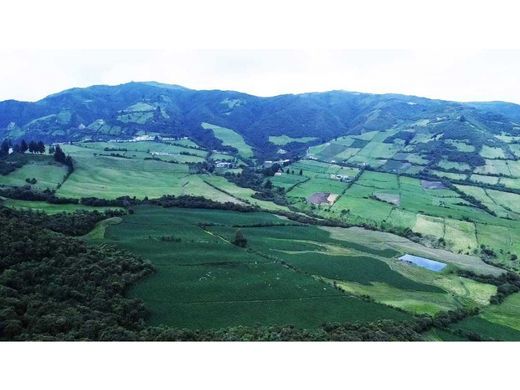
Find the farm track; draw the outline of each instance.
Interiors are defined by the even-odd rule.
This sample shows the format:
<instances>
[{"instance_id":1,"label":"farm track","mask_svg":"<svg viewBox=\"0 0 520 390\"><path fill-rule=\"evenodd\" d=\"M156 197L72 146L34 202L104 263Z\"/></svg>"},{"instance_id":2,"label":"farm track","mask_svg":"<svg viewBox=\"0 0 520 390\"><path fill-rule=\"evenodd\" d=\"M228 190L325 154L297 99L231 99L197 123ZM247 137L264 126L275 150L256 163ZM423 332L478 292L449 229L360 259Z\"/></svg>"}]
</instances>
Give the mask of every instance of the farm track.
<instances>
[{"instance_id":1,"label":"farm track","mask_svg":"<svg viewBox=\"0 0 520 390\"><path fill-rule=\"evenodd\" d=\"M233 194L218 187L208 181L203 179L203 182L210 186L212 188L224 194L229 196L238 201L238 204L244 204L242 205L249 204L243 200L239 198Z\"/></svg>"},{"instance_id":2,"label":"farm track","mask_svg":"<svg viewBox=\"0 0 520 390\"><path fill-rule=\"evenodd\" d=\"M225 303L243 303L245 302L250 303L273 302L280 302L312 300L316 300L326 298L339 298L356 297L354 295L344 294L335 294L333 295L320 295L304 297L286 298L254 299L232 300L216 300L194 301L176 302L176 304L190 305L195 304ZM161 302L156 300L149 300L152 301ZM361 299L357 297L356 298Z\"/></svg>"}]
</instances>

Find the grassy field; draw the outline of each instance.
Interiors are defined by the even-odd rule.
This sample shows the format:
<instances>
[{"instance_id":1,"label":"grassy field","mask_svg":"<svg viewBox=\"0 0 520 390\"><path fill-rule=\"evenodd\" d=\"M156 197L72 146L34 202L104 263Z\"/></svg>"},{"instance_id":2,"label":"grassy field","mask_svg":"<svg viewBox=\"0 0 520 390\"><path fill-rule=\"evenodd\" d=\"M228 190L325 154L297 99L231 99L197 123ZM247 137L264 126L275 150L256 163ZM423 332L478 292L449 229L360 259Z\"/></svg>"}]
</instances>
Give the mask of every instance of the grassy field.
<instances>
[{"instance_id":1,"label":"grassy field","mask_svg":"<svg viewBox=\"0 0 520 390\"><path fill-rule=\"evenodd\" d=\"M237 149L239 154L245 158L249 158L253 157L253 151L251 147L246 143L242 136L233 130L218 126L207 123L201 123L202 127L206 129L210 129L214 132L215 136L221 140L223 144L227 146L231 146Z\"/></svg>"},{"instance_id":2,"label":"grassy field","mask_svg":"<svg viewBox=\"0 0 520 390\"><path fill-rule=\"evenodd\" d=\"M289 175L285 178L277 179L277 184L289 190L287 195L291 205L304 211L312 211L326 218L332 218L356 224L368 224L375 227L390 226L409 229L434 241L442 239L449 250L467 255L478 254L481 244L495 248L498 260L514 267L520 267L520 265L510 261L511 254L520 250L520 225L518 221L520 214L520 195L468 185L456 185L454 190L442 186L430 188L418 179L391 173L377 172L366 170L358 177L351 175L350 180L343 182L331 179L331 173L352 168L313 160L301 160L289 166L288 171L297 173L301 170L306 180L298 183L297 175ZM315 192L336 193L341 194L333 205L312 206L306 198ZM493 226L498 231L507 229L507 235L493 242L491 233ZM496 215L491 214L480 206L461 196L460 192L473 197Z\"/></svg>"},{"instance_id":3,"label":"grassy field","mask_svg":"<svg viewBox=\"0 0 520 390\"><path fill-rule=\"evenodd\" d=\"M478 316L468 318L452 326L453 329L459 329L468 332L473 332L478 334L485 339L516 341L520 341L520 293L516 293L506 298L504 302L498 305L489 306L483 309Z\"/></svg>"},{"instance_id":4,"label":"grassy field","mask_svg":"<svg viewBox=\"0 0 520 390\"><path fill-rule=\"evenodd\" d=\"M36 183L31 185L32 188L43 191L47 189L54 190L61 183L62 183L67 173L67 168L62 164L54 162L52 156L31 156L29 162L7 175L6 176L0 175L0 186L23 186L28 185L27 179L37 179Z\"/></svg>"},{"instance_id":5,"label":"grassy field","mask_svg":"<svg viewBox=\"0 0 520 390\"><path fill-rule=\"evenodd\" d=\"M205 183L209 183L212 187L217 189L224 194L229 194L234 200L234 202L245 203L258 206L263 209L272 211L277 210L289 211L287 207L276 204L272 202L265 201L254 198L255 191L249 188L240 187L226 179L225 177L213 175L208 175L203 177Z\"/></svg>"},{"instance_id":6,"label":"grassy field","mask_svg":"<svg viewBox=\"0 0 520 390\"><path fill-rule=\"evenodd\" d=\"M113 207L96 207L74 204L53 204L42 201L31 201L1 198L0 196L0 204L6 207L24 210L30 210L40 212L44 212L48 214L56 214L65 212L68 213L72 213L79 210L103 212L110 209L118 209Z\"/></svg>"},{"instance_id":7,"label":"grassy field","mask_svg":"<svg viewBox=\"0 0 520 390\"><path fill-rule=\"evenodd\" d=\"M190 174L188 166L184 164L170 163L154 160L146 160L141 157L122 158L95 154L96 150L89 144L86 148L82 145L63 145L64 152L72 154L75 164L75 170L57 192L58 196L78 198L91 196L108 199L112 199L122 196L135 196L141 199L145 197L154 198L167 194L174 195L198 195L203 194L211 199L222 202L237 202L234 198L213 188L205 182L203 176ZM132 143L137 153L150 146L148 143ZM158 144L158 149L169 150L176 150L177 146Z\"/></svg>"},{"instance_id":8,"label":"grassy field","mask_svg":"<svg viewBox=\"0 0 520 390\"><path fill-rule=\"evenodd\" d=\"M286 135L281 135L283 136L269 136L269 142L270 142L276 145L281 146L294 142L301 143L307 143L313 141L317 139L316 137L298 137L296 138L290 137Z\"/></svg>"}]
</instances>

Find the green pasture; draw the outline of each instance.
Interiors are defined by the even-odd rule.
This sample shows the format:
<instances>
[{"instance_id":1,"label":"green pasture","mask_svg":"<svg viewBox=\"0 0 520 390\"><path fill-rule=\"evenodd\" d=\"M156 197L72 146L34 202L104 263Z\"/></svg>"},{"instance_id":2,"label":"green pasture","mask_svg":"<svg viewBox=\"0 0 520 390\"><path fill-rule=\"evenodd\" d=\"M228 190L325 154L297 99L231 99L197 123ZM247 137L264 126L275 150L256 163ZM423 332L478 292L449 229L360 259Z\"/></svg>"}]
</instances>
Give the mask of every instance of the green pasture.
<instances>
[{"instance_id":1,"label":"green pasture","mask_svg":"<svg viewBox=\"0 0 520 390\"><path fill-rule=\"evenodd\" d=\"M212 130L215 136L222 141L223 145L227 146L231 146L237 149L239 154L245 158L249 158L253 157L253 152L252 148L248 145L240 134L231 129L226 128L211 124L203 122L201 125L204 129L208 129Z\"/></svg>"}]
</instances>

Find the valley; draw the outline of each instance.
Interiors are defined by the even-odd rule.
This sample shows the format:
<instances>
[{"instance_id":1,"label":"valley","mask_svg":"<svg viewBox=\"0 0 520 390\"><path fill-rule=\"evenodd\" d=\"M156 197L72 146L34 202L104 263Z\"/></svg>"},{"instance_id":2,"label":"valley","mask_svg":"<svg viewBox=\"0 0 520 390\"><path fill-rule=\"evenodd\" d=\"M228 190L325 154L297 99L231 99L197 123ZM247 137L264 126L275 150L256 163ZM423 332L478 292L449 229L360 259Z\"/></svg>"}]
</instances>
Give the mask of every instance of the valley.
<instances>
[{"instance_id":1,"label":"valley","mask_svg":"<svg viewBox=\"0 0 520 390\"><path fill-rule=\"evenodd\" d=\"M326 324L362 324L368 328L379 321L417 324L412 327L424 340L473 339L520 340L520 328L514 311L520 288L520 148L520 125L508 117L469 105L396 95L363 95L338 91L328 93L278 97L269 104L252 96L220 91L200 91L133 83L120 86L121 92L111 97L111 86L86 106L82 95L97 96L97 88L66 91L28 107L20 118L12 118L0 101L0 136L7 145L0 159L0 204L8 212L67 220L93 214L98 225L76 237L94 247L119 249L148 261L154 270L127 288L124 297L142 302L148 314L142 316L145 326L211 332L239 327L286 327L319 331ZM46 142L45 152L22 150L21 139ZM72 163L56 157L56 148L63 152ZM442 266L437 269L420 266L431 261ZM110 115L99 113L103 104L112 110Z\"/></svg>"}]
</instances>

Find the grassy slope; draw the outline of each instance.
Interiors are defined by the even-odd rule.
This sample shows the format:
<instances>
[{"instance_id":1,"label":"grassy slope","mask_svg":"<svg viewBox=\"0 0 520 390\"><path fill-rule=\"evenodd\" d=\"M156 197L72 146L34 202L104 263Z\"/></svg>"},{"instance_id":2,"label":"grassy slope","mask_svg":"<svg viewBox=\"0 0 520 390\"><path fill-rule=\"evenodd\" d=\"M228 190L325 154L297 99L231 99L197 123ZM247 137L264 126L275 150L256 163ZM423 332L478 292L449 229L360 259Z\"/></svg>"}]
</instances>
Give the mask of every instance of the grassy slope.
<instances>
[{"instance_id":1,"label":"grassy slope","mask_svg":"<svg viewBox=\"0 0 520 390\"><path fill-rule=\"evenodd\" d=\"M253 152L252 148L248 145L240 134L230 129L207 123L205 122L201 124L203 128L207 129L211 129L214 133L216 137L223 141L223 145L231 146L237 149L240 155L246 158L250 158L253 157Z\"/></svg>"},{"instance_id":2,"label":"grassy slope","mask_svg":"<svg viewBox=\"0 0 520 390\"><path fill-rule=\"evenodd\" d=\"M31 185L34 189L41 190L49 189L53 190L61 183L62 183L67 173L67 169L64 165L54 162L52 156L29 156L29 162L7 175L6 176L0 175L0 185L13 186L24 186L29 184L25 180L35 178L37 179L36 184Z\"/></svg>"},{"instance_id":3,"label":"grassy slope","mask_svg":"<svg viewBox=\"0 0 520 390\"><path fill-rule=\"evenodd\" d=\"M37 211L40 212L44 212L48 214L55 214L64 212L71 213L79 210L92 211L98 211L103 212L110 209L118 209L114 207L95 207L82 205L70 204L53 204L42 201L29 201L12 199L0 198L1 204L4 206L17 209Z\"/></svg>"}]
</instances>

